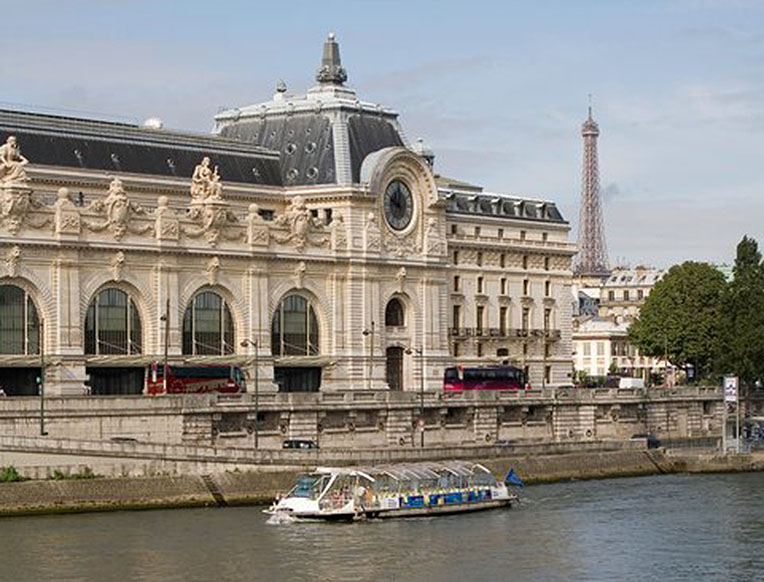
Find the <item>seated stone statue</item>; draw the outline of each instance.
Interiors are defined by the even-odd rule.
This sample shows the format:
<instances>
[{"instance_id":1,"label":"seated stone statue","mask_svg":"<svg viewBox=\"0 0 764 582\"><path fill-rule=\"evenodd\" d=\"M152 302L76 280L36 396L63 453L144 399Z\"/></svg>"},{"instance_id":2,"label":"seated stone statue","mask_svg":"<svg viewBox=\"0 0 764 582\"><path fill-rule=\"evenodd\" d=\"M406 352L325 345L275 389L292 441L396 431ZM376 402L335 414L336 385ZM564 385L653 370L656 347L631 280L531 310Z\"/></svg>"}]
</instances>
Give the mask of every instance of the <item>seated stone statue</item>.
<instances>
[{"instance_id":1,"label":"seated stone statue","mask_svg":"<svg viewBox=\"0 0 764 582\"><path fill-rule=\"evenodd\" d=\"M27 176L24 167L28 164L28 160L21 154L16 136L9 136L4 144L0 148L0 182L23 182L27 180Z\"/></svg>"},{"instance_id":2,"label":"seated stone statue","mask_svg":"<svg viewBox=\"0 0 764 582\"><path fill-rule=\"evenodd\" d=\"M201 201L207 198L210 193L210 186L213 179L213 173L210 167L210 158L205 156L200 163L195 168L192 177L192 182L190 191L193 201Z\"/></svg>"}]
</instances>

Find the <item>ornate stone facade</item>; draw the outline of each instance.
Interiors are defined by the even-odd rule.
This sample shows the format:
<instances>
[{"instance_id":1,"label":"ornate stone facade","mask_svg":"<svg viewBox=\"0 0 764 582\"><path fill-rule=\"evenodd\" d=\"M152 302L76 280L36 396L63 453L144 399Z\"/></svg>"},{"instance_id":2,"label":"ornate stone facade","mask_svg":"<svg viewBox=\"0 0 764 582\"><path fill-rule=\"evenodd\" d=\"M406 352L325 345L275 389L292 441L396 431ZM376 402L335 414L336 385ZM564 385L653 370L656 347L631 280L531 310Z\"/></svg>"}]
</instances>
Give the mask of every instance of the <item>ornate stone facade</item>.
<instances>
[{"instance_id":1,"label":"ornate stone facade","mask_svg":"<svg viewBox=\"0 0 764 582\"><path fill-rule=\"evenodd\" d=\"M140 391L151 364L167 357L172 365L223 364L243 367L251 378L256 353L260 390L289 390L440 389L445 367L457 363L494 363L508 360L529 368L532 383L566 384L571 366L569 292L572 246L567 241L568 226L551 203L529 203L522 215L512 214L520 201L438 181L428 160L399 143L374 150L356 167L347 157L359 155L337 129L329 132L332 142L309 141L301 148L310 172L310 157L329 150L336 170L332 183L289 184L280 168L279 153L237 140L71 120L72 134L42 115L34 117L35 128L47 127L53 141L66 137L76 148L61 160L40 145L32 149L28 117L10 115L5 127L15 127L15 146L0 152L9 181L0 180L0 292L16 298L24 334L13 335L0 326L0 346L15 346L0 351L0 384L24 386L17 393L34 394L33 380L42 364L49 394L82 394L87 381L95 394ZM347 103L344 79L321 72L323 84L291 108L322 127L319 117L332 110L357 131L388 131L376 122L396 118L390 111L359 124L350 118L369 109ZM394 179L405 184L411 194L410 220L402 227L391 222L381 196ZM283 110L284 91L271 104L249 107L241 122ZM386 307L395 298L403 308L402 324L386 325ZM297 146L289 141L286 155L298 156ZM133 148L131 156L120 153L126 142ZM316 165L331 174L331 163ZM36 333L43 330L42 351ZM29 158L20 159L19 144Z\"/></svg>"}]
</instances>

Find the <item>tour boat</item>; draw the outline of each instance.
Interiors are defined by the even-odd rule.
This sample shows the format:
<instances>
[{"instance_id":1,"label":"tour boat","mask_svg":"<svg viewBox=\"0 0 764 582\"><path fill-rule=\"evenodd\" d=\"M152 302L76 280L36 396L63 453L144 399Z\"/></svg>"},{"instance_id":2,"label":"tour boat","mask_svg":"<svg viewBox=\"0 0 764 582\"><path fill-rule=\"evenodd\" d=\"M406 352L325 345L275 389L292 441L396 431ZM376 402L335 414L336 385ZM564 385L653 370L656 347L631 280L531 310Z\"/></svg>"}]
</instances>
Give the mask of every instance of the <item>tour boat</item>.
<instances>
[{"instance_id":1,"label":"tour boat","mask_svg":"<svg viewBox=\"0 0 764 582\"><path fill-rule=\"evenodd\" d=\"M348 520L439 515L511 506L519 498L509 492L506 484L499 482L487 468L479 464L457 461L440 463L401 464L373 467L317 468L314 472L301 475L291 490L279 499L265 512L280 518L304 520Z\"/></svg>"}]
</instances>

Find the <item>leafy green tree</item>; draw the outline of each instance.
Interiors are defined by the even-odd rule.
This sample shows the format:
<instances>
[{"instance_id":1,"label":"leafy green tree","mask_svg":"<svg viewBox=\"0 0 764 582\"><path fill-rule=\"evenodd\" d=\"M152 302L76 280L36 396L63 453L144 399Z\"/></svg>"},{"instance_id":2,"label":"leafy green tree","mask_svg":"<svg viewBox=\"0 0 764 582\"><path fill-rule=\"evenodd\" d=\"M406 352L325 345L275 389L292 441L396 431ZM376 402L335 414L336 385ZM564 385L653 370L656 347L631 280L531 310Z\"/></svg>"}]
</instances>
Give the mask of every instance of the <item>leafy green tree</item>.
<instances>
[{"instance_id":1,"label":"leafy green tree","mask_svg":"<svg viewBox=\"0 0 764 582\"><path fill-rule=\"evenodd\" d=\"M733 270L734 278L728 285L723 298L723 308L722 331L717 348L717 372L737 375L744 386L751 386L758 380L764 380L764 267L762 263L762 256L755 240L746 236L738 243L735 264Z\"/></svg>"},{"instance_id":2,"label":"leafy green tree","mask_svg":"<svg viewBox=\"0 0 764 582\"><path fill-rule=\"evenodd\" d=\"M629 340L645 356L666 358L675 366L684 368L691 364L700 378L710 373L719 341L722 301L726 286L723 274L710 264L689 261L672 267L654 287L641 309L639 317L629 329Z\"/></svg>"}]
</instances>

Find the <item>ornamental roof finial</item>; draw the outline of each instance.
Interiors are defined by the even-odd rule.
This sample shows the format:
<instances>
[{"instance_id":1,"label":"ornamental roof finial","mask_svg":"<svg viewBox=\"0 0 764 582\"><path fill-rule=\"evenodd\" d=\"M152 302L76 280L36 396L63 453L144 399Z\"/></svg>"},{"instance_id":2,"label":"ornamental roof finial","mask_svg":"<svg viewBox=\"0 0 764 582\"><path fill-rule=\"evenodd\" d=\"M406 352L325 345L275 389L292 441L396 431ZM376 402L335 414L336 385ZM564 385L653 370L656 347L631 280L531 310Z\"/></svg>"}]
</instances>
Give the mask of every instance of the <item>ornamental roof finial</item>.
<instances>
[{"instance_id":1,"label":"ornamental roof finial","mask_svg":"<svg viewBox=\"0 0 764 582\"><path fill-rule=\"evenodd\" d=\"M347 74L345 70L341 65L339 46L335 39L333 31L328 36L324 44L321 66L317 73L316 78L319 83L323 85L342 85L347 79Z\"/></svg>"}]
</instances>

